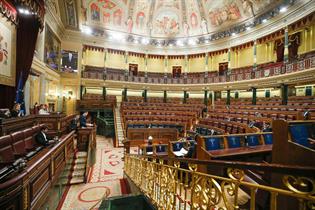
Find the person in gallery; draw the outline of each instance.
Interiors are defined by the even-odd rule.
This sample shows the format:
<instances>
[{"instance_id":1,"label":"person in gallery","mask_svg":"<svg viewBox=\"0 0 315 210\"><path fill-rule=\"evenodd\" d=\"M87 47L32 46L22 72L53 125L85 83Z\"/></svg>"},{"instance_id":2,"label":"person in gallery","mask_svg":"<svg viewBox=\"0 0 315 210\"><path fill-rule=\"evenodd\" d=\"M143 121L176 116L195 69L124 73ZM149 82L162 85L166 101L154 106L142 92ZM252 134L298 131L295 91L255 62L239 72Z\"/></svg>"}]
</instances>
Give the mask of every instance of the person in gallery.
<instances>
[{"instance_id":1,"label":"person in gallery","mask_svg":"<svg viewBox=\"0 0 315 210\"><path fill-rule=\"evenodd\" d=\"M41 115L48 115L49 113L47 110L47 106L43 104L42 105L41 103L40 108L38 113Z\"/></svg>"},{"instance_id":2,"label":"person in gallery","mask_svg":"<svg viewBox=\"0 0 315 210\"><path fill-rule=\"evenodd\" d=\"M21 104L17 103L15 105L14 103L13 109L11 111L11 117L20 117L24 116L24 114L22 110L21 109Z\"/></svg>"}]
</instances>

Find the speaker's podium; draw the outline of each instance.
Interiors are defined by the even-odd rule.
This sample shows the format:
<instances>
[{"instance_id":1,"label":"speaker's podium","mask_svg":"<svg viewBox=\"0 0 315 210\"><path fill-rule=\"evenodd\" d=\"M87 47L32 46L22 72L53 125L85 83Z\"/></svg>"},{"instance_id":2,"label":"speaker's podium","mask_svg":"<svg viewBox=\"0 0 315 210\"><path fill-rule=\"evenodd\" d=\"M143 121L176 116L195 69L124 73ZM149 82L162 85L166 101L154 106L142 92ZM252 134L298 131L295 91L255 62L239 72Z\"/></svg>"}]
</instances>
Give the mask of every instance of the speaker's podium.
<instances>
[{"instance_id":1,"label":"speaker's podium","mask_svg":"<svg viewBox=\"0 0 315 210\"><path fill-rule=\"evenodd\" d=\"M87 178L89 177L91 170L90 170L95 163L96 147L96 125L95 125L92 127L78 128L77 133L77 148L79 152L84 153L86 152L86 165L85 176L84 181L87 182Z\"/></svg>"},{"instance_id":2,"label":"speaker's podium","mask_svg":"<svg viewBox=\"0 0 315 210\"><path fill-rule=\"evenodd\" d=\"M84 151L87 152L90 147L95 148L96 146L96 127L95 125L91 127L78 128L77 136L78 134L77 142L77 146L78 150L84 152Z\"/></svg>"}]
</instances>

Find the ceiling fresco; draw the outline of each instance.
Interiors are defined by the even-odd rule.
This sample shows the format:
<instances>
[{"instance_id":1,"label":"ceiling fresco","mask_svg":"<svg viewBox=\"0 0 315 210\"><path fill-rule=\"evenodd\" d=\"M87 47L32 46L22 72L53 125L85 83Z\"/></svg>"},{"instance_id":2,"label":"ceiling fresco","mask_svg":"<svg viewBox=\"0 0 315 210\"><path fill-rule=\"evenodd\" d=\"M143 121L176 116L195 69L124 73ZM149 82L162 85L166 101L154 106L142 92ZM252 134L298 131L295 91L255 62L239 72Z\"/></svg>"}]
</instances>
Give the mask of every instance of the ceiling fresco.
<instances>
[{"instance_id":1,"label":"ceiling fresco","mask_svg":"<svg viewBox=\"0 0 315 210\"><path fill-rule=\"evenodd\" d=\"M278 5L283 1L275 0L81 0L81 8L82 24L96 28L100 28L115 31L119 31L131 34L135 34L145 36L166 38L173 37L183 37L203 35L224 29L230 26L246 21L267 10Z\"/></svg>"}]
</instances>

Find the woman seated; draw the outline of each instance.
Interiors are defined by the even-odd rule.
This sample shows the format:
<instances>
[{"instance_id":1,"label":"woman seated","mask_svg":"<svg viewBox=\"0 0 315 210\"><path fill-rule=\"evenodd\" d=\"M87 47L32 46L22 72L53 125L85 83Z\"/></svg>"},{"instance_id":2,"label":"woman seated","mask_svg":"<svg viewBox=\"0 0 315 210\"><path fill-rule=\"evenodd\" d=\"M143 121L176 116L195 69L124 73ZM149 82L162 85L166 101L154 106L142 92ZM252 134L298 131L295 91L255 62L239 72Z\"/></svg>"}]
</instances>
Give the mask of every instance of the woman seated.
<instances>
[{"instance_id":1,"label":"woman seated","mask_svg":"<svg viewBox=\"0 0 315 210\"><path fill-rule=\"evenodd\" d=\"M21 105L19 103L15 103L17 104L14 104L13 109L11 111L11 117L20 117L24 116L24 113L21 109Z\"/></svg>"}]
</instances>

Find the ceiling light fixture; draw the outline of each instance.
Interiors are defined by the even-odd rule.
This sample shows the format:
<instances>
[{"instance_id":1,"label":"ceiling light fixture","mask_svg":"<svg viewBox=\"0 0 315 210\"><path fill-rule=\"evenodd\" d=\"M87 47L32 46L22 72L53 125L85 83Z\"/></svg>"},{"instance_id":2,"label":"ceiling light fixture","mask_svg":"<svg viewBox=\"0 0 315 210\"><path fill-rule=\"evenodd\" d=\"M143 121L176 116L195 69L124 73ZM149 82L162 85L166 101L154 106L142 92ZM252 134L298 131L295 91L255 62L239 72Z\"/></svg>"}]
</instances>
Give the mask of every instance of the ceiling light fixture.
<instances>
[{"instance_id":1,"label":"ceiling light fixture","mask_svg":"<svg viewBox=\"0 0 315 210\"><path fill-rule=\"evenodd\" d=\"M233 31L232 36L235 36L237 34L234 32Z\"/></svg>"},{"instance_id":2,"label":"ceiling light fixture","mask_svg":"<svg viewBox=\"0 0 315 210\"><path fill-rule=\"evenodd\" d=\"M86 34L91 35L93 31L92 30L91 28L86 26L82 26L82 30L81 31Z\"/></svg>"},{"instance_id":3,"label":"ceiling light fixture","mask_svg":"<svg viewBox=\"0 0 315 210\"><path fill-rule=\"evenodd\" d=\"M267 22L267 19L263 19L262 22L265 23Z\"/></svg>"},{"instance_id":4,"label":"ceiling light fixture","mask_svg":"<svg viewBox=\"0 0 315 210\"><path fill-rule=\"evenodd\" d=\"M247 26L249 27L246 27L246 29L247 31L251 30L251 27Z\"/></svg>"},{"instance_id":5,"label":"ceiling light fixture","mask_svg":"<svg viewBox=\"0 0 315 210\"><path fill-rule=\"evenodd\" d=\"M188 42L189 45L196 45L196 40L192 39L189 39Z\"/></svg>"},{"instance_id":6,"label":"ceiling light fixture","mask_svg":"<svg viewBox=\"0 0 315 210\"><path fill-rule=\"evenodd\" d=\"M285 7L281 7L279 11L282 13L286 12L287 10L287 8Z\"/></svg>"},{"instance_id":7,"label":"ceiling light fixture","mask_svg":"<svg viewBox=\"0 0 315 210\"><path fill-rule=\"evenodd\" d=\"M26 15L30 15L35 13L32 12L32 13L27 9L20 8L18 9L19 13Z\"/></svg>"},{"instance_id":8,"label":"ceiling light fixture","mask_svg":"<svg viewBox=\"0 0 315 210\"><path fill-rule=\"evenodd\" d=\"M150 41L148 41L150 40L146 38L142 38L141 43L144 45L148 45Z\"/></svg>"},{"instance_id":9,"label":"ceiling light fixture","mask_svg":"<svg viewBox=\"0 0 315 210\"><path fill-rule=\"evenodd\" d=\"M179 46L184 46L184 44L182 40L177 40L176 45Z\"/></svg>"}]
</instances>

